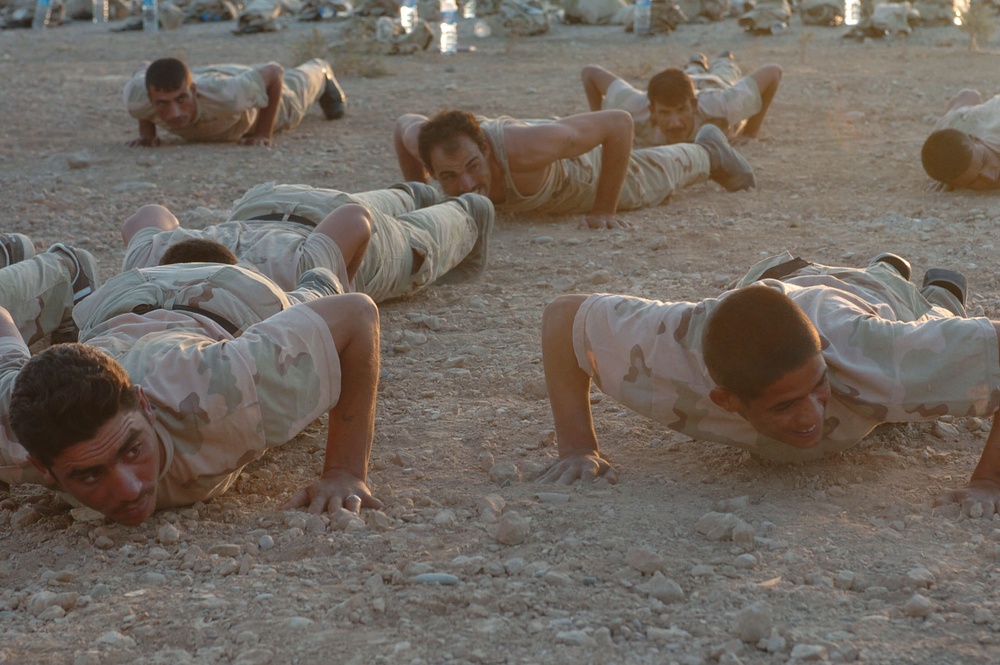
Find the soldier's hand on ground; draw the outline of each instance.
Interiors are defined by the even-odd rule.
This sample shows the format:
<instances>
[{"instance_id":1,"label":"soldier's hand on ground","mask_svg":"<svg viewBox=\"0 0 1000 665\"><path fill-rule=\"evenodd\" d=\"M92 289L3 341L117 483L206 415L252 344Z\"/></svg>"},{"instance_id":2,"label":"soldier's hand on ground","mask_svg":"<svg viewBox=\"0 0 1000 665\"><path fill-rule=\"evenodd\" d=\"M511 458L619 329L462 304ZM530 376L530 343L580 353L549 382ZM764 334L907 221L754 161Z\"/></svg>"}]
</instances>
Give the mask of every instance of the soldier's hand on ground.
<instances>
[{"instance_id":1,"label":"soldier's hand on ground","mask_svg":"<svg viewBox=\"0 0 1000 665\"><path fill-rule=\"evenodd\" d=\"M271 147L271 138L267 137L245 136L239 139L238 144L246 146L256 146Z\"/></svg>"},{"instance_id":2,"label":"soldier's hand on ground","mask_svg":"<svg viewBox=\"0 0 1000 665\"><path fill-rule=\"evenodd\" d=\"M563 485L569 485L577 480L592 481L598 477L603 477L610 483L614 485L617 481L617 472L611 463L595 454L574 454L561 459L551 465L539 478L539 482Z\"/></svg>"},{"instance_id":3,"label":"soldier's hand on ground","mask_svg":"<svg viewBox=\"0 0 1000 665\"><path fill-rule=\"evenodd\" d=\"M127 142L128 147L156 147L161 145L160 137L140 137Z\"/></svg>"},{"instance_id":4,"label":"soldier's hand on ground","mask_svg":"<svg viewBox=\"0 0 1000 665\"><path fill-rule=\"evenodd\" d=\"M941 505L951 502L958 503L961 507L963 514L970 517L982 517L988 519L995 513L1000 513L1000 484L991 480L972 480L966 487L954 490L940 497L935 503Z\"/></svg>"},{"instance_id":5,"label":"soldier's hand on ground","mask_svg":"<svg viewBox=\"0 0 1000 665\"><path fill-rule=\"evenodd\" d=\"M614 215L599 214L592 214L586 216L580 227L583 228L585 223L587 228L594 229L630 228L628 224Z\"/></svg>"},{"instance_id":6,"label":"soldier's hand on ground","mask_svg":"<svg viewBox=\"0 0 1000 665\"><path fill-rule=\"evenodd\" d=\"M356 513L361 507L381 509L384 504L372 495L366 483L346 471L333 470L299 491L285 504L284 509L304 508L312 513L333 512L342 507Z\"/></svg>"}]
</instances>

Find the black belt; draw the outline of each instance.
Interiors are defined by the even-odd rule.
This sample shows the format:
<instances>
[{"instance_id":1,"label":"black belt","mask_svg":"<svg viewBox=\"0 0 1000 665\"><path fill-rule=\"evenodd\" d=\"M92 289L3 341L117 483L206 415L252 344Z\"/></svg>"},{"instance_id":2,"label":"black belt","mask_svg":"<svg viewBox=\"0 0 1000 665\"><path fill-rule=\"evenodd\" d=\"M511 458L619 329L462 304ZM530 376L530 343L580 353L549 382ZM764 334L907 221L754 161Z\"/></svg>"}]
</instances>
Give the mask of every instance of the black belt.
<instances>
[{"instance_id":1,"label":"black belt","mask_svg":"<svg viewBox=\"0 0 1000 665\"><path fill-rule=\"evenodd\" d=\"M217 314L193 306L173 305L171 311L179 311L198 314L210 319L218 324L231 335L235 337L239 331L239 327L223 317ZM133 308L132 312L141 315L156 310L165 308L155 305L140 305Z\"/></svg>"},{"instance_id":2,"label":"black belt","mask_svg":"<svg viewBox=\"0 0 1000 665\"><path fill-rule=\"evenodd\" d=\"M258 216L252 218L248 221L289 221L315 228L317 224L303 216L292 213L283 213L277 212Z\"/></svg>"},{"instance_id":3,"label":"black belt","mask_svg":"<svg viewBox=\"0 0 1000 665\"><path fill-rule=\"evenodd\" d=\"M771 267L762 273L758 280L767 279L773 279L780 280L797 271L807 266L812 265L811 263L797 257L792 259Z\"/></svg>"}]
</instances>

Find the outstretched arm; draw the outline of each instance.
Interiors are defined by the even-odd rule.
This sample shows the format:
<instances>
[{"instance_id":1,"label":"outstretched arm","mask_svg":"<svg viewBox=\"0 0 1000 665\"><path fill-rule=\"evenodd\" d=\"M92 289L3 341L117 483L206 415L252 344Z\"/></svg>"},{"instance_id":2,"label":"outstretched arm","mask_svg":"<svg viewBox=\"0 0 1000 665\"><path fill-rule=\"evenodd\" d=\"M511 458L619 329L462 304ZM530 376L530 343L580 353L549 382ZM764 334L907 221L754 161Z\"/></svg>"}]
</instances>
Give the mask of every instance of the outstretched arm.
<instances>
[{"instance_id":1,"label":"outstretched arm","mask_svg":"<svg viewBox=\"0 0 1000 665\"><path fill-rule=\"evenodd\" d=\"M1000 513L1000 411L994 415L992 425L979 461L967 486L949 493L943 498L960 504L967 515L976 504L984 507L991 503L992 509L983 513L988 519L994 512ZM994 327L1000 340L1000 322L994 322Z\"/></svg>"},{"instance_id":2,"label":"outstretched arm","mask_svg":"<svg viewBox=\"0 0 1000 665\"><path fill-rule=\"evenodd\" d=\"M779 87L783 72L780 66L772 64L763 66L749 75L756 82L761 98L762 105L760 111L749 119L742 132L742 136L749 138L756 138L771 103Z\"/></svg>"},{"instance_id":3,"label":"outstretched arm","mask_svg":"<svg viewBox=\"0 0 1000 665\"><path fill-rule=\"evenodd\" d=\"M268 101L266 106L259 112L256 123L250 132L239 140L240 145L255 145L270 146L282 94L284 69L277 62L271 62L257 69L264 81Z\"/></svg>"},{"instance_id":4,"label":"outstretched arm","mask_svg":"<svg viewBox=\"0 0 1000 665\"><path fill-rule=\"evenodd\" d=\"M587 65L582 68L581 73L581 78L590 111L597 111L601 110L603 101L608 89L612 83L620 78L606 69L597 65Z\"/></svg>"},{"instance_id":5,"label":"outstretched arm","mask_svg":"<svg viewBox=\"0 0 1000 665\"><path fill-rule=\"evenodd\" d=\"M511 171L520 173L541 172L557 160L577 157L586 153L598 146L602 147L601 164L593 207L586 220L590 228L610 228L628 226L615 216L619 199L628 170L633 140L633 121L630 114L621 110L606 110L569 116L554 122L538 125L516 125L507 127L505 134L508 161Z\"/></svg>"},{"instance_id":6,"label":"outstretched arm","mask_svg":"<svg viewBox=\"0 0 1000 665\"><path fill-rule=\"evenodd\" d=\"M425 116L414 114L407 114L400 117L397 121L393 135L394 147L399 165L404 179L408 181L427 182L429 176L419 156L418 141L420 129L427 120Z\"/></svg>"},{"instance_id":7,"label":"outstretched arm","mask_svg":"<svg viewBox=\"0 0 1000 665\"><path fill-rule=\"evenodd\" d=\"M555 425L559 456L559 460L540 477L540 481L568 485L579 479L591 480L602 475L611 483L617 482L617 473L613 466L600 456L597 438L594 430L589 398L590 376L579 367L573 347L573 321L586 296L573 295L559 297L547 306L543 314L542 327L542 352L544 373Z\"/></svg>"},{"instance_id":8,"label":"outstretched arm","mask_svg":"<svg viewBox=\"0 0 1000 665\"><path fill-rule=\"evenodd\" d=\"M382 508L382 503L373 496L367 485L367 470L374 432L380 344L378 311L373 301L363 293L326 297L297 306L313 308L329 325L341 365L341 393L337 404L330 410L325 461L320 479L297 492L286 504L286 508L303 507L314 513L332 512L342 507L355 511L359 507Z\"/></svg>"}]
</instances>

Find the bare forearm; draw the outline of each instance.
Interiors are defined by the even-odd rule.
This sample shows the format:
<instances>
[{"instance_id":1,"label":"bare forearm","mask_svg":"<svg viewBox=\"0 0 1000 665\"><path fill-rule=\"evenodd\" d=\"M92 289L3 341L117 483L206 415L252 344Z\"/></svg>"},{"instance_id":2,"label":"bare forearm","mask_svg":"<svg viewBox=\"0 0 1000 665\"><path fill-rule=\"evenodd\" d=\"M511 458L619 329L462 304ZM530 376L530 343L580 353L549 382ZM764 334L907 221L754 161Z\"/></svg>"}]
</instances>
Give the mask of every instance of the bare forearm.
<instances>
[{"instance_id":1,"label":"bare forearm","mask_svg":"<svg viewBox=\"0 0 1000 665\"><path fill-rule=\"evenodd\" d=\"M575 317L586 296L563 296L545 307L542 324L542 357L547 389L553 414L560 458L575 454L592 454L597 452L599 447L593 425L589 396L591 380L589 375L579 368L573 346L572 332Z\"/></svg>"},{"instance_id":2,"label":"bare forearm","mask_svg":"<svg viewBox=\"0 0 1000 665\"><path fill-rule=\"evenodd\" d=\"M979 461L972 475L972 480L989 480L1000 484L1000 423L1000 414L995 414L992 426Z\"/></svg>"}]
</instances>

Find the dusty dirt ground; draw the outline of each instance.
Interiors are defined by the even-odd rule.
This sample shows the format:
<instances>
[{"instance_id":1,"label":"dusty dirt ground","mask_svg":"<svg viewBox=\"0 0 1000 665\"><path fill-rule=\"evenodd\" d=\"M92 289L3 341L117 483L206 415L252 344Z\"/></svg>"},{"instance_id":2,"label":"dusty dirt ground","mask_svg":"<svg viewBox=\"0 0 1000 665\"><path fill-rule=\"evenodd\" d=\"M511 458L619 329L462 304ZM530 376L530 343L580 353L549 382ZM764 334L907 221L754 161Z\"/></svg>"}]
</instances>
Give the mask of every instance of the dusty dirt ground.
<instances>
[{"instance_id":1,"label":"dusty dirt ground","mask_svg":"<svg viewBox=\"0 0 1000 665\"><path fill-rule=\"evenodd\" d=\"M967 480L981 450L988 424L977 420L881 428L855 449L818 463L786 467L713 444L691 441L595 396L595 423L604 449L620 468L620 484L553 489L530 481L556 455L540 363L539 328L543 306L561 292L612 291L665 299L695 299L715 293L755 261L784 249L826 264L862 265L880 249L907 255L918 280L929 266L953 267L967 272L974 311L1000 317L1000 281L994 235L1000 212L996 195L927 193L918 148L949 97L963 87L1000 90L996 39L977 54L955 28L922 29L906 40L859 44L841 39L842 29L805 29L796 21L786 34L762 39L743 35L733 20L709 26L684 25L674 34L639 41L616 27L555 26L550 34L511 42L493 37L477 42L478 52L445 59L433 53L385 60L390 77L341 77L350 101L346 119L325 123L319 110L270 149L191 145L132 150L124 145L137 129L122 107L121 88L138 61L174 54L194 63L279 61L291 67L292 44L313 28L295 24L282 33L235 37L226 24L192 25L151 38L77 23L38 35L26 30L0 32L5 89L0 99L2 230L29 233L39 248L69 240L95 252L107 277L121 265L119 224L142 203L164 203L191 227L222 220L234 198L261 181L299 182L351 191L381 187L399 179L389 137L396 116L459 105L481 113L536 117L586 111L577 71L584 63L600 63L641 83L662 66L683 63L691 52L733 50L747 71L771 61L784 67L784 80L758 141L742 149L757 171L759 191L729 195L712 183L691 187L660 208L627 214L632 229L615 233L580 230L575 219L498 219L488 271L479 283L438 288L382 306L383 368L371 481L386 510L363 513L364 525L280 510L288 496L319 472L325 435L324 421L247 470L235 490L208 504L159 514L139 529L82 520L64 502L38 487L18 487L0 502L0 663L240 663L724 663L838 662L943 664L1000 663L1000 517L972 519L932 500ZM500 525L524 538L515 545L497 540Z\"/></svg>"}]
</instances>

